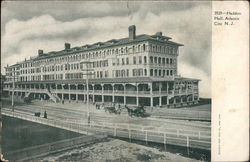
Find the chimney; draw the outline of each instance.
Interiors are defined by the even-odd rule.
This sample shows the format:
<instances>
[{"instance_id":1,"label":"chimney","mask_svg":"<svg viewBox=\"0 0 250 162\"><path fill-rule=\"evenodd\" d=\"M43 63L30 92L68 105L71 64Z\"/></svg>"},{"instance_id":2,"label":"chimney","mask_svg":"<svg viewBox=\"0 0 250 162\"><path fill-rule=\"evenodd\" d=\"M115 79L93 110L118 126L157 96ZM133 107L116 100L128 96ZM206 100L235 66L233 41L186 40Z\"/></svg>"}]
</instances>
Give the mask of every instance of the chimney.
<instances>
[{"instance_id":1,"label":"chimney","mask_svg":"<svg viewBox=\"0 0 250 162\"><path fill-rule=\"evenodd\" d=\"M40 56L43 55L43 50L39 49L38 52L39 57Z\"/></svg>"},{"instance_id":2,"label":"chimney","mask_svg":"<svg viewBox=\"0 0 250 162\"><path fill-rule=\"evenodd\" d=\"M162 32L158 32L154 35L161 36L162 36Z\"/></svg>"},{"instance_id":3,"label":"chimney","mask_svg":"<svg viewBox=\"0 0 250 162\"><path fill-rule=\"evenodd\" d=\"M129 28L129 38L130 40L134 40L136 36L136 26L134 25L130 26L129 26L128 30Z\"/></svg>"},{"instance_id":4,"label":"chimney","mask_svg":"<svg viewBox=\"0 0 250 162\"><path fill-rule=\"evenodd\" d=\"M65 43L65 50L70 49L70 43Z\"/></svg>"}]
</instances>

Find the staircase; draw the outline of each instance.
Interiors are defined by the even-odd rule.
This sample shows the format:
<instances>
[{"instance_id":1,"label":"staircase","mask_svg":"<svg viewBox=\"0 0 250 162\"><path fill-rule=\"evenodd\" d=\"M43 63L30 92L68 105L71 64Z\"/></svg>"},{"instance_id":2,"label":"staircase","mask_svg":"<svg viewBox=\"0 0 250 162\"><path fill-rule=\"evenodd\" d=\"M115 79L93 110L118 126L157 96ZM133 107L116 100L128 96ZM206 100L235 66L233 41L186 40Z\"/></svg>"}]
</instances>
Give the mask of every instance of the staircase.
<instances>
[{"instance_id":1,"label":"staircase","mask_svg":"<svg viewBox=\"0 0 250 162\"><path fill-rule=\"evenodd\" d=\"M60 102L60 98L55 94L51 93L47 88L46 91L46 92L50 98L50 99L56 103Z\"/></svg>"},{"instance_id":2,"label":"staircase","mask_svg":"<svg viewBox=\"0 0 250 162\"><path fill-rule=\"evenodd\" d=\"M32 93L30 92L29 92L25 94L25 98L29 98L29 95Z\"/></svg>"},{"instance_id":3,"label":"staircase","mask_svg":"<svg viewBox=\"0 0 250 162\"><path fill-rule=\"evenodd\" d=\"M61 99L54 93L51 93L53 96L54 97L56 98L56 102L60 102Z\"/></svg>"}]
</instances>

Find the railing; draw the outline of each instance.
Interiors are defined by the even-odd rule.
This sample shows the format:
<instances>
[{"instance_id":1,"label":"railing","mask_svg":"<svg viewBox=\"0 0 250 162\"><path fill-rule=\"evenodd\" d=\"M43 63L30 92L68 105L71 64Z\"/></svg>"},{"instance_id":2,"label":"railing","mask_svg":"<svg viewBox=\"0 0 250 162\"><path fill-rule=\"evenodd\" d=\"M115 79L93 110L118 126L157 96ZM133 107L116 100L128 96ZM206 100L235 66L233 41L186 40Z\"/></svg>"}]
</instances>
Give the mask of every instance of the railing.
<instances>
[{"instance_id":1,"label":"railing","mask_svg":"<svg viewBox=\"0 0 250 162\"><path fill-rule=\"evenodd\" d=\"M125 90L127 91L119 90L115 90L114 92L111 90L103 90L105 91L99 90L89 90L89 93L92 94L102 94L102 92L105 94L110 94L110 95L114 93L115 94L125 95L124 94L132 95L136 96L137 95L137 91L131 91ZM63 89L65 90L60 89L54 90L56 89L51 89L51 92L54 93L70 93L84 94L88 93L84 90L79 90L71 89L70 91L67 89ZM189 94L198 93L198 91L196 88L193 92L191 89L186 90L188 91L181 90L177 90L173 91L174 90L169 90L168 93L170 95L182 95ZM14 91L26 91L36 93L47 93L46 89L25 89L15 88ZM165 90L160 91L162 92L158 91L152 91L153 96L154 95L166 95L167 93L167 91ZM138 94L141 95L150 95L151 93L150 91L138 91ZM2 90L8 90L12 91L12 89L5 88Z\"/></svg>"},{"instance_id":2,"label":"railing","mask_svg":"<svg viewBox=\"0 0 250 162\"><path fill-rule=\"evenodd\" d=\"M102 124L92 122L89 124L80 120L81 121L67 120L54 120L41 118L25 114L15 113L17 112L10 112L5 110L1 112L4 115L10 116L22 119L39 123L72 131L86 134L91 133L106 133L111 136L118 137L124 137L124 138L140 140L147 142L155 142L159 143L176 145L181 146L197 148L203 149L210 150L211 142L211 135L210 131L195 131L176 129L168 129L160 130L156 131L147 129L147 127L143 127L138 125L128 124L102 123Z\"/></svg>"}]
</instances>

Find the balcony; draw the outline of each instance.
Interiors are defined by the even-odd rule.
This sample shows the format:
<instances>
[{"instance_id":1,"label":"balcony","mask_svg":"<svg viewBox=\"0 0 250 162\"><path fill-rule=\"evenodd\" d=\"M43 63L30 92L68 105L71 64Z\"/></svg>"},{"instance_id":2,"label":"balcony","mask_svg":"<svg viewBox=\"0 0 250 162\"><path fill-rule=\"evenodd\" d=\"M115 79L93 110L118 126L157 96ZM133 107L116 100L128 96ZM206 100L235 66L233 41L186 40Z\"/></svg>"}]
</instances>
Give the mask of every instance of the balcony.
<instances>
[{"instance_id":1,"label":"balcony","mask_svg":"<svg viewBox=\"0 0 250 162\"><path fill-rule=\"evenodd\" d=\"M151 95L151 91L137 91L139 92L135 91L113 90L115 91L111 90L89 90L89 94L102 95L102 94L107 95L113 95L132 96L136 96L138 95L142 97L148 97L152 95L156 97L162 95L169 96L184 95L188 95L194 93L198 93L198 89L197 89L193 91L190 89L188 90L171 90L165 91L167 90L157 91L152 91L152 93ZM53 93L62 93L69 94L67 93L74 94L86 94L87 92L86 90L78 89L79 90L71 89L72 90L66 89L50 89L50 92ZM29 88L15 88L14 91L21 92L43 93L45 93L49 90L45 89ZM11 91L14 89L10 88L3 88L4 91Z\"/></svg>"}]
</instances>

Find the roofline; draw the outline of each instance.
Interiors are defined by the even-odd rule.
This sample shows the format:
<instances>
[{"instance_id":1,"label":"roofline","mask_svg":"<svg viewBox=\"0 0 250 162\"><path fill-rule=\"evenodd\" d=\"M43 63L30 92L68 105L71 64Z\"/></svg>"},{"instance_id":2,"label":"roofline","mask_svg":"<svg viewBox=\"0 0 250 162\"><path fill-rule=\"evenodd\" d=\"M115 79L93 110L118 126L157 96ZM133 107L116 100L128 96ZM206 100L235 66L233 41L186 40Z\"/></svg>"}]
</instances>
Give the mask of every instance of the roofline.
<instances>
[{"instance_id":1,"label":"roofline","mask_svg":"<svg viewBox=\"0 0 250 162\"><path fill-rule=\"evenodd\" d=\"M48 53L43 56L40 56L36 58L31 59L33 60L40 60L48 58L58 57L60 56L73 54L83 52L87 52L92 51L99 50L107 48L120 46L123 45L132 44L138 42L158 42L166 44L169 43L172 45L183 46L185 45L174 42L170 41L165 41L167 42L163 41L150 39L146 39L144 40L135 40L128 42L125 43L111 44L104 47L101 46L99 47L87 49L83 49L76 51L71 51L63 53L58 53L57 55L57 51L58 52L61 52L66 50L56 51L56 53L53 55L52 55ZM72 47L71 49L78 48L76 47ZM93 43L95 44L91 44L93 45L97 44L97 43ZM98 42L98 43L102 43L103 42ZM120 39L124 39L126 38L122 38ZM85 45L84 45L82 46L87 46ZM28 60L27 60L25 61L30 61ZM91 46L90 44L89 46Z\"/></svg>"}]
</instances>

